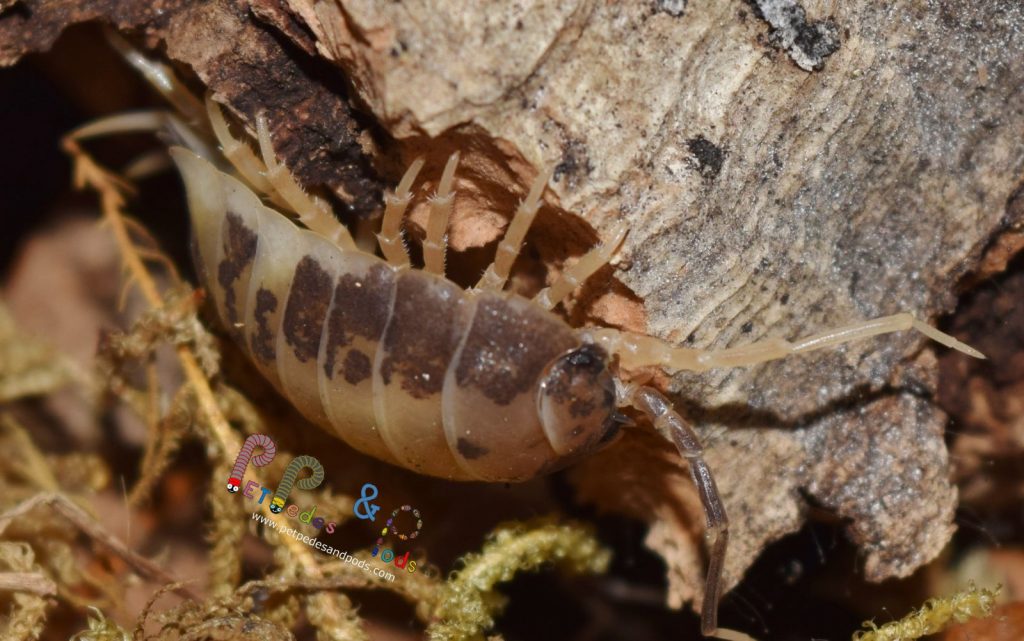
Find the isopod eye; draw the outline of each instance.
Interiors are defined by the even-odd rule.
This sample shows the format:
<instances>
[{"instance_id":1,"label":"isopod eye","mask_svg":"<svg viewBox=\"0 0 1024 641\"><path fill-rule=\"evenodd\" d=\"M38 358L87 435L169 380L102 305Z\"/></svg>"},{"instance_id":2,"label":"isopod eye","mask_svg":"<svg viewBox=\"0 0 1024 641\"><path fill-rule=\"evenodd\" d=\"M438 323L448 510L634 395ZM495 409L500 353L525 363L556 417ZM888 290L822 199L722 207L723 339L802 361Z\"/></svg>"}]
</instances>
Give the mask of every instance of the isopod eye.
<instances>
[{"instance_id":1,"label":"isopod eye","mask_svg":"<svg viewBox=\"0 0 1024 641\"><path fill-rule=\"evenodd\" d=\"M230 493L234 493L237 492L237 488L235 488L230 482L226 485L227 489Z\"/></svg>"},{"instance_id":2,"label":"isopod eye","mask_svg":"<svg viewBox=\"0 0 1024 641\"><path fill-rule=\"evenodd\" d=\"M584 345L557 358L545 370L538 393L538 411L544 431L553 448L558 454L566 456L592 448L604 439L614 421L616 403L614 381L607 367L607 353L597 345Z\"/></svg>"}]
</instances>

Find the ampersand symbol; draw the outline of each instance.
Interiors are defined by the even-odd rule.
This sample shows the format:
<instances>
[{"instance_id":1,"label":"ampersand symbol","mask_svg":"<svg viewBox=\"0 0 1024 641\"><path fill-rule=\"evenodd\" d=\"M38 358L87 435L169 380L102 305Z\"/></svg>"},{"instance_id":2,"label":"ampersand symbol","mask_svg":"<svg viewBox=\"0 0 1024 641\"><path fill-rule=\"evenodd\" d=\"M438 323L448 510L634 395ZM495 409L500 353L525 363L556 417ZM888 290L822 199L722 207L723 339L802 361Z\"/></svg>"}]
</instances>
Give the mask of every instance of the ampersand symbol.
<instances>
[{"instance_id":1,"label":"ampersand symbol","mask_svg":"<svg viewBox=\"0 0 1024 641\"><path fill-rule=\"evenodd\" d=\"M378 496L378 490L375 485L367 483L362 486L361 491L361 498L356 501L353 510L354 515L361 520L375 520L376 513L380 510L380 506L369 502Z\"/></svg>"}]
</instances>

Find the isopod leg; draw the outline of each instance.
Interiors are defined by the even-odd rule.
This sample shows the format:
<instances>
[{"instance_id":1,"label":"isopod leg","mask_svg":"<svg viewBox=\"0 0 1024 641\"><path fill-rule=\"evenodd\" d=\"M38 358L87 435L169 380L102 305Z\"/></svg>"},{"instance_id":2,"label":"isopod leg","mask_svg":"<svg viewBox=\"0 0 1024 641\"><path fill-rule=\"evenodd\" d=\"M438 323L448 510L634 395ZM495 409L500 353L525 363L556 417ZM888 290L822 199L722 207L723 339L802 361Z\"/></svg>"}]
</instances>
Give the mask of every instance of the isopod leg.
<instances>
[{"instance_id":1,"label":"isopod leg","mask_svg":"<svg viewBox=\"0 0 1024 641\"><path fill-rule=\"evenodd\" d=\"M745 345L714 351L675 347L657 338L605 329L588 332L590 339L602 345L610 352L618 355L622 366L628 369L647 366L656 366L671 370L704 371L708 369L749 366L795 354L808 352L882 334L913 329L941 344L976 358L986 358L982 353L906 313L893 315L859 322L829 330L791 342L780 338L771 338Z\"/></svg>"},{"instance_id":2,"label":"isopod leg","mask_svg":"<svg viewBox=\"0 0 1024 641\"><path fill-rule=\"evenodd\" d=\"M417 158L409 167L403 176L394 194L385 195L385 212L383 218L381 230L377 237L382 253L389 264L395 267L408 267L409 259L402 237L401 223L409 203L412 197L410 189L424 163L424 158Z\"/></svg>"},{"instance_id":3,"label":"isopod leg","mask_svg":"<svg viewBox=\"0 0 1024 641\"><path fill-rule=\"evenodd\" d=\"M564 271L558 279L549 287L544 289L534 298L534 302L546 309L551 309L594 273L610 261L625 237L627 230L625 224L619 224L614 228L608 241L584 254L576 263Z\"/></svg>"},{"instance_id":4,"label":"isopod leg","mask_svg":"<svg viewBox=\"0 0 1024 641\"><path fill-rule=\"evenodd\" d=\"M703 457L703 449L694 431L674 409L665 397L652 388L644 386L634 389L626 402L646 415L656 429L676 446L682 457L687 460L692 479L698 491L706 520L706 537L708 545L708 566L701 615L701 632L706 636L713 635L717 629L717 612L722 586L722 576L728 541L728 519L713 476Z\"/></svg>"},{"instance_id":5,"label":"isopod leg","mask_svg":"<svg viewBox=\"0 0 1024 641\"><path fill-rule=\"evenodd\" d=\"M267 168L266 178L273 185L274 189L298 216L300 221L311 230L324 236L343 249L355 249L355 244L348 230L335 219L329 207L323 200L305 193L285 166L277 161L272 145L268 126L264 116L260 113L256 118L258 140L263 161Z\"/></svg>"},{"instance_id":6,"label":"isopod leg","mask_svg":"<svg viewBox=\"0 0 1024 641\"><path fill-rule=\"evenodd\" d=\"M205 100L208 117L215 136L224 155L245 181L258 192L270 195L277 205L283 205L284 201L276 194L274 188L265 176L266 167L249 146L232 136L220 106L208 95Z\"/></svg>"},{"instance_id":7,"label":"isopod leg","mask_svg":"<svg viewBox=\"0 0 1024 641\"><path fill-rule=\"evenodd\" d=\"M488 266L476 287L480 289L496 291L503 289L515 260L519 253L526 234L540 206L543 191L551 177L551 170L546 170L537 176L527 196L519 205L506 231L505 235L498 246L494 262Z\"/></svg>"},{"instance_id":8,"label":"isopod leg","mask_svg":"<svg viewBox=\"0 0 1024 641\"><path fill-rule=\"evenodd\" d=\"M454 174L460 155L456 152L450 156L442 175L436 194L430 200L430 212L428 220L426 238L423 245L424 265L424 270L429 273L443 275L445 266L445 257L446 243L445 236L453 206L454 196L452 189Z\"/></svg>"}]
</instances>

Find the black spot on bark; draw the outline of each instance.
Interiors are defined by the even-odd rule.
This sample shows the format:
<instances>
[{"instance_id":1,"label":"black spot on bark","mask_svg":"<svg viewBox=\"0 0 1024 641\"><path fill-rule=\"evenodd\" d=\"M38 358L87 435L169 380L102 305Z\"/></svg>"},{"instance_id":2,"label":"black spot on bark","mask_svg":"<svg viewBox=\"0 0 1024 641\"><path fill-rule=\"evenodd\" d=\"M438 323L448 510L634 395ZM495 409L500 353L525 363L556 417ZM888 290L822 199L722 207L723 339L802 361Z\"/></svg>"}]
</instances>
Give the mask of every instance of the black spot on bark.
<instances>
[{"instance_id":1,"label":"black spot on bark","mask_svg":"<svg viewBox=\"0 0 1024 641\"><path fill-rule=\"evenodd\" d=\"M457 441L457 450L465 459L470 460L476 459L489 453L488 449L473 443L467 439L460 437Z\"/></svg>"},{"instance_id":2,"label":"black spot on bark","mask_svg":"<svg viewBox=\"0 0 1024 641\"><path fill-rule=\"evenodd\" d=\"M698 167L699 171L704 178L708 180L712 180L717 177L721 170L725 156L724 150L702 136L698 135L697 137L692 138L687 141L687 147L698 163Z\"/></svg>"},{"instance_id":3,"label":"black spot on bark","mask_svg":"<svg viewBox=\"0 0 1024 641\"><path fill-rule=\"evenodd\" d=\"M236 293L233 284L253 261L256 253L257 239L255 232L245 226L242 218L236 213L228 212L226 218L226 228L223 234L223 244L224 258L218 266L218 282L225 291L225 298L224 302L229 331L237 337L240 333L235 324L239 322Z\"/></svg>"},{"instance_id":4,"label":"black spot on bark","mask_svg":"<svg viewBox=\"0 0 1024 641\"><path fill-rule=\"evenodd\" d=\"M272 363L276 356L274 336L268 325L268 315L277 309L278 302L276 296L267 289L260 287L256 294L254 315L256 324L256 331L252 337L252 351L258 358L266 364Z\"/></svg>"},{"instance_id":5,"label":"black spot on bark","mask_svg":"<svg viewBox=\"0 0 1024 641\"><path fill-rule=\"evenodd\" d=\"M818 61L817 67L821 66L823 59L836 51L839 47L838 28L833 20L829 19L814 23L805 22L795 26L797 34L793 44L812 60Z\"/></svg>"},{"instance_id":6,"label":"black spot on bark","mask_svg":"<svg viewBox=\"0 0 1024 641\"><path fill-rule=\"evenodd\" d=\"M368 356L359 350L354 349L349 351L343 364L343 374L346 381L352 385L356 385L370 377L372 365Z\"/></svg>"},{"instance_id":7,"label":"black spot on bark","mask_svg":"<svg viewBox=\"0 0 1024 641\"><path fill-rule=\"evenodd\" d=\"M765 18L756 0L743 0L744 3L748 5L751 9L755 17L762 20Z\"/></svg>"},{"instance_id":8,"label":"black spot on bark","mask_svg":"<svg viewBox=\"0 0 1024 641\"><path fill-rule=\"evenodd\" d=\"M824 64L824 59L836 51L841 44L838 25L831 18L818 21L808 21L805 9L795 0L746 0L749 5L754 8L755 15L769 23L772 28L770 43L774 46L787 51L792 60L801 68L807 71L820 70Z\"/></svg>"},{"instance_id":9,"label":"black spot on bark","mask_svg":"<svg viewBox=\"0 0 1024 641\"><path fill-rule=\"evenodd\" d=\"M567 142L563 149L563 160L554 168L553 179L558 182L565 175L572 185L589 174L592 170L586 147L581 141L573 139Z\"/></svg>"},{"instance_id":10,"label":"black spot on bark","mask_svg":"<svg viewBox=\"0 0 1024 641\"><path fill-rule=\"evenodd\" d=\"M299 361L304 362L317 357L323 328L329 307L332 287L330 276L313 257L306 255L299 261L293 277L283 319L282 327L286 341Z\"/></svg>"}]
</instances>

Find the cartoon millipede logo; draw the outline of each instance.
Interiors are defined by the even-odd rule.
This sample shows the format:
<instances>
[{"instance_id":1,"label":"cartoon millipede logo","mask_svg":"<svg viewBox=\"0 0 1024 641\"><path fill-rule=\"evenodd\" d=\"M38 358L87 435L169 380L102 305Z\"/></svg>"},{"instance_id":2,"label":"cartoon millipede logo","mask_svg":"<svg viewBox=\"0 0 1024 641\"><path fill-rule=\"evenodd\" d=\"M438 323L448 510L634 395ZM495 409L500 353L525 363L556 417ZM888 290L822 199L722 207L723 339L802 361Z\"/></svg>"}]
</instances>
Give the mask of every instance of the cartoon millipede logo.
<instances>
[{"instance_id":1,"label":"cartoon millipede logo","mask_svg":"<svg viewBox=\"0 0 1024 641\"><path fill-rule=\"evenodd\" d=\"M315 457L304 455L296 458L289 464L281 481L276 491L270 507L271 512L278 514L283 511L286 499L289 495L293 485L297 484L300 489L308 490L317 488L324 480L324 468ZM295 483L299 471L304 468L309 468L313 474L309 477L304 478Z\"/></svg>"},{"instance_id":2,"label":"cartoon millipede logo","mask_svg":"<svg viewBox=\"0 0 1024 641\"><path fill-rule=\"evenodd\" d=\"M334 533L337 523L315 515L317 506L301 513L298 506L293 503L285 507L293 487L305 490L316 489L325 479L325 469L316 457L308 455L300 455L290 462L275 491L261 486L255 481L249 480L242 491L243 496L263 505L267 496L273 493L273 498L269 504L270 511L275 514L284 513L329 534ZM371 555L387 563L393 562L396 567L415 573L417 562L409 560L410 551L399 557L393 549L382 548L385 536L390 533L403 541L410 541L418 536L424 524L419 510L409 505L402 505L391 513L374 544ZM264 467L274 460L277 450L275 441L266 434L254 434L247 437L239 451L226 485L228 492L237 494L242 487L243 478L250 462L257 467ZM378 496L378 488L369 482L361 487L361 497L353 504L353 514L360 520L375 521L379 506L370 502ZM408 534L398 531L395 522L400 513L410 513L415 520L415 530ZM300 479L299 473L308 468L310 475ZM262 491L258 498L253 494L256 487ZM259 454L253 455L257 448L261 450Z\"/></svg>"},{"instance_id":3,"label":"cartoon millipede logo","mask_svg":"<svg viewBox=\"0 0 1024 641\"><path fill-rule=\"evenodd\" d=\"M274 442L269 436L262 434L253 434L246 438L236 458L227 486L227 490L232 493L237 493L240 488L242 477L250 461L257 467L267 466L276 457L276 446ZM262 448L262 452L253 459L253 451L258 447Z\"/></svg>"}]
</instances>

